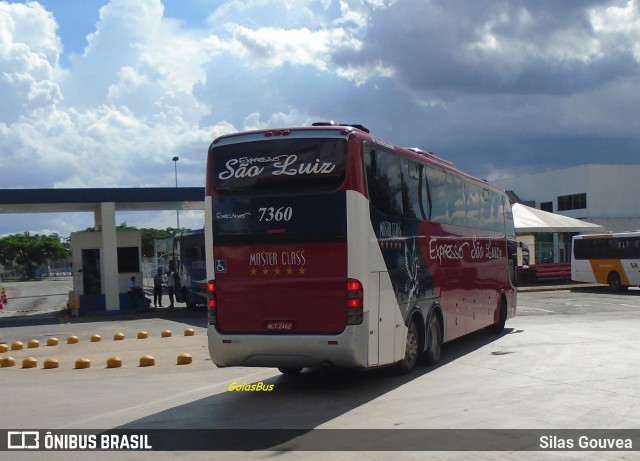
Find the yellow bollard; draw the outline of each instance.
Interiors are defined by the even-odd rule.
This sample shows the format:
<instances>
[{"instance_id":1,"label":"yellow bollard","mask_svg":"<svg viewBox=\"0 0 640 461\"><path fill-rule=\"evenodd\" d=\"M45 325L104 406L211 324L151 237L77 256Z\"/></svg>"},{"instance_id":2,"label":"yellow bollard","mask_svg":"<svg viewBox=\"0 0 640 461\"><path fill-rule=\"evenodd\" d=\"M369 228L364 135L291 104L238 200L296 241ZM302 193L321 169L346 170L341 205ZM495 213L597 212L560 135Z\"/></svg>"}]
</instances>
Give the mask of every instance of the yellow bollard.
<instances>
[{"instance_id":1,"label":"yellow bollard","mask_svg":"<svg viewBox=\"0 0 640 461\"><path fill-rule=\"evenodd\" d=\"M46 369L51 369L58 368L59 366L59 361L56 359L47 359L44 361L44 365L43 368Z\"/></svg>"},{"instance_id":2,"label":"yellow bollard","mask_svg":"<svg viewBox=\"0 0 640 461\"><path fill-rule=\"evenodd\" d=\"M84 358L80 358L76 360L75 365L75 369L83 369L90 368L91 363L89 359Z\"/></svg>"},{"instance_id":3,"label":"yellow bollard","mask_svg":"<svg viewBox=\"0 0 640 461\"><path fill-rule=\"evenodd\" d=\"M3 357L1 361L0 362L0 366L3 367L13 367L16 365L15 358L11 357Z\"/></svg>"},{"instance_id":4,"label":"yellow bollard","mask_svg":"<svg viewBox=\"0 0 640 461\"><path fill-rule=\"evenodd\" d=\"M122 359L119 357L109 357L107 361L107 368L117 368L122 367Z\"/></svg>"},{"instance_id":5,"label":"yellow bollard","mask_svg":"<svg viewBox=\"0 0 640 461\"><path fill-rule=\"evenodd\" d=\"M145 367L154 366L155 364L155 359L153 356L149 355L144 355L146 356L141 357L139 362L140 366L141 367Z\"/></svg>"},{"instance_id":6,"label":"yellow bollard","mask_svg":"<svg viewBox=\"0 0 640 461\"><path fill-rule=\"evenodd\" d=\"M177 358L177 363L178 365L182 365L191 364L193 359L191 355L187 353L181 353Z\"/></svg>"},{"instance_id":7,"label":"yellow bollard","mask_svg":"<svg viewBox=\"0 0 640 461\"><path fill-rule=\"evenodd\" d=\"M23 358L22 367L23 368L33 368L37 367L37 360L33 357L28 357L24 359Z\"/></svg>"}]
</instances>

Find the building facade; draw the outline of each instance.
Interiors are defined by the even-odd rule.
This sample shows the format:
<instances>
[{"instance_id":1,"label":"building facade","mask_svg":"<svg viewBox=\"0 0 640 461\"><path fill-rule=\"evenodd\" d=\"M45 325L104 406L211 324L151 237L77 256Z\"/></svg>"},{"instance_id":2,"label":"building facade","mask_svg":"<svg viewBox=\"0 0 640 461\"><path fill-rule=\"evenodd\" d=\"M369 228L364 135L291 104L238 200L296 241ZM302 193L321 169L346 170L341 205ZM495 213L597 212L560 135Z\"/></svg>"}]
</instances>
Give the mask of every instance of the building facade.
<instances>
[{"instance_id":1,"label":"building facade","mask_svg":"<svg viewBox=\"0 0 640 461\"><path fill-rule=\"evenodd\" d=\"M617 232L640 229L640 185L640 165L585 164L578 166L492 181L494 184L513 194L512 198L531 207L600 225L607 231ZM537 233L533 235L520 235L519 239L528 245L531 250L531 263L551 263L566 262L570 260L571 238L576 233Z\"/></svg>"},{"instance_id":2,"label":"building facade","mask_svg":"<svg viewBox=\"0 0 640 461\"><path fill-rule=\"evenodd\" d=\"M497 186L514 193L523 203L536 208L601 225L607 231L618 232L640 229L640 164L636 165L585 164L573 167L493 181Z\"/></svg>"}]
</instances>

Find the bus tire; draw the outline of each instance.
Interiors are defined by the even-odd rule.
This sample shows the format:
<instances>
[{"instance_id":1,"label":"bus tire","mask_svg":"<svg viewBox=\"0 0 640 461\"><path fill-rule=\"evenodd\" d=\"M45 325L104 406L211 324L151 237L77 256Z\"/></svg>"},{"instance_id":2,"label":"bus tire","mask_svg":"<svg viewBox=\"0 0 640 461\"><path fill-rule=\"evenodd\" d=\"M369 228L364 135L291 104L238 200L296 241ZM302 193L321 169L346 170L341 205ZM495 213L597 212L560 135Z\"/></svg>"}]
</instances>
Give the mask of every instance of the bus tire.
<instances>
[{"instance_id":1,"label":"bus tire","mask_svg":"<svg viewBox=\"0 0 640 461\"><path fill-rule=\"evenodd\" d=\"M506 298L502 297L501 299L499 311L498 321L492 325L486 327L486 332L493 334L500 334L504 329L507 317L507 303Z\"/></svg>"},{"instance_id":2,"label":"bus tire","mask_svg":"<svg viewBox=\"0 0 640 461\"><path fill-rule=\"evenodd\" d=\"M187 309L193 309L195 306L191 301L187 287L183 287L182 290L182 297L183 301L185 304Z\"/></svg>"},{"instance_id":3,"label":"bus tire","mask_svg":"<svg viewBox=\"0 0 640 461\"><path fill-rule=\"evenodd\" d=\"M402 359L397 365L397 371L401 374L407 374L412 371L418 361L420 349L420 334L415 315L410 321L408 326L406 344L404 357Z\"/></svg>"},{"instance_id":4,"label":"bus tire","mask_svg":"<svg viewBox=\"0 0 640 461\"><path fill-rule=\"evenodd\" d=\"M302 369L302 367L279 367L278 369L282 374L287 375L297 375L301 373Z\"/></svg>"},{"instance_id":5,"label":"bus tire","mask_svg":"<svg viewBox=\"0 0 640 461\"><path fill-rule=\"evenodd\" d=\"M609 275L607 280L608 282L609 287L612 291L617 292L625 291L628 287L622 285L621 277L620 276L616 271L612 271Z\"/></svg>"},{"instance_id":6,"label":"bus tire","mask_svg":"<svg viewBox=\"0 0 640 461\"><path fill-rule=\"evenodd\" d=\"M427 323L426 338L426 346L424 351L422 354L420 362L424 365L434 365L439 361L442 349L442 323L437 312L434 310L431 314Z\"/></svg>"}]
</instances>

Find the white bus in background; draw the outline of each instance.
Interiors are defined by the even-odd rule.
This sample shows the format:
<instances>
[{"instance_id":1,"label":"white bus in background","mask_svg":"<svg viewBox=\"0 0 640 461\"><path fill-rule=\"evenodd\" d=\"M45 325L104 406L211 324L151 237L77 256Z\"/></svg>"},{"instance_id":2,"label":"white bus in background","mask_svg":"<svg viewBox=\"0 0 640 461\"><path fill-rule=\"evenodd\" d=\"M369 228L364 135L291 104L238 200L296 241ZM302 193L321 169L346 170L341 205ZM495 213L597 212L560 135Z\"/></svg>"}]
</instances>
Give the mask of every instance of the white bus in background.
<instances>
[{"instance_id":1,"label":"white bus in background","mask_svg":"<svg viewBox=\"0 0 640 461\"><path fill-rule=\"evenodd\" d=\"M579 235L572 237L571 280L582 282L606 284L614 291L624 291L630 286L640 286L640 231L632 232Z\"/></svg>"}]
</instances>

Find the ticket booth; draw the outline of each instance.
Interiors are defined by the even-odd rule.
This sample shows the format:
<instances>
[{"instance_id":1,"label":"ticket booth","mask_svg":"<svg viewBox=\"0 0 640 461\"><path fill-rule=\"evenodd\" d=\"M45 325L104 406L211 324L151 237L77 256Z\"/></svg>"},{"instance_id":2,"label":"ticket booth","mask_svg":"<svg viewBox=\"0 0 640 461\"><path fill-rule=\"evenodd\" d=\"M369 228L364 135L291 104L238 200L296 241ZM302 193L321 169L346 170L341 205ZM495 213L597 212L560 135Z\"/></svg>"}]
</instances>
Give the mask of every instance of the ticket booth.
<instances>
[{"instance_id":1,"label":"ticket booth","mask_svg":"<svg viewBox=\"0 0 640 461\"><path fill-rule=\"evenodd\" d=\"M130 310L141 307L140 304L134 305L128 293L128 281L134 276L138 285L142 286L143 280L141 261L141 231L124 230L115 232L115 242L109 242L101 232L73 232L70 237L72 253L73 281L73 288L74 294L77 298L77 305L80 315L98 312L106 312ZM115 252L111 249L115 245Z\"/></svg>"}]
</instances>

